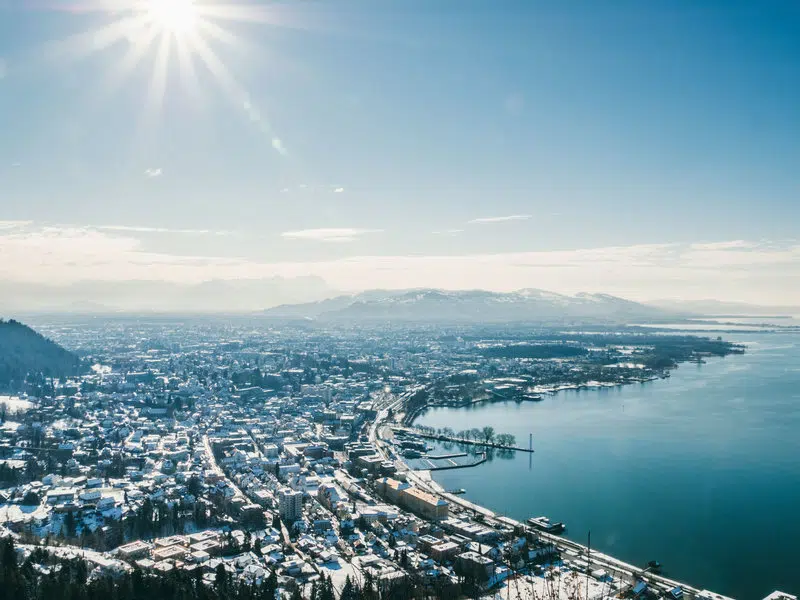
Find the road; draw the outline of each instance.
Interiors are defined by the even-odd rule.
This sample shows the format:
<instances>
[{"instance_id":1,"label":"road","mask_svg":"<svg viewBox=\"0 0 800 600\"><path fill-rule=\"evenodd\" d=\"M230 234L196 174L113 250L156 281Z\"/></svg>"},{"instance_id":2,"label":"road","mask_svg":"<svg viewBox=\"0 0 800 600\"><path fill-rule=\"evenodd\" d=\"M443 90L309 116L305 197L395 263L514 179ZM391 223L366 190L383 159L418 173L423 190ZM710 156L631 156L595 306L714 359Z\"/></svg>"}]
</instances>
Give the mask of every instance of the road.
<instances>
[{"instance_id":1,"label":"road","mask_svg":"<svg viewBox=\"0 0 800 600\"><path fill-rule=\"evenodd\" d=\"M218 464L212 451L209 440L208 435L203 435L203 444L206 452L209 458L210 465L212 470L225 480L227 484L231 486L235 493L234 497L240 496L247 501L247 497L237 485L229 478Z\"/></svg>"}]
</instances>

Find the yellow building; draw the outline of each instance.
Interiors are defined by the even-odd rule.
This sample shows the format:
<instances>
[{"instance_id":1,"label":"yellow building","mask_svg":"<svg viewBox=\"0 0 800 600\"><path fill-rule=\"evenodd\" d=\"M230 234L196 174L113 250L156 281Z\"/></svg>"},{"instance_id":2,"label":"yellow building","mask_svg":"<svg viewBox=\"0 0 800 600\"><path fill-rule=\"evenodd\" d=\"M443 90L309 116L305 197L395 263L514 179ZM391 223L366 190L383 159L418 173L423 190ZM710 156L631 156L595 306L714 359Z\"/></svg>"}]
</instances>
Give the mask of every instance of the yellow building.
<instances>
[{"instance_id":1,"label":"yellow building","mask_svg":"<svg viewBox=\"0 0 800 600\"><path fill-rule=\"evenodd\" d=\"M437 521L447 519L449 514L449 506L448 502L420 489L414 487L410 487L400 492L400 502L411 511L425 518Z\"/></svg>"}]
</instances>

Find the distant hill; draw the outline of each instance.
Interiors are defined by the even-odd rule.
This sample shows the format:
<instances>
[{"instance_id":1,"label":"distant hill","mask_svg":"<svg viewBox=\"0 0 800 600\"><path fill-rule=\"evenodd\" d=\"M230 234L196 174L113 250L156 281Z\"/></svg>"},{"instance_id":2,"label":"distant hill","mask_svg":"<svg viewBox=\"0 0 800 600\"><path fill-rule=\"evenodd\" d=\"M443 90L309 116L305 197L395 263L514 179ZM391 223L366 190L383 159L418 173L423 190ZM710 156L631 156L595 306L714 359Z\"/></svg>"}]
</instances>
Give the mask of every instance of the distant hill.
<instances>
[{"instance_id":1,"label":"distant hill","mask_svg":"<svg viewBox=\"0 0 800 600\"><path fill-rule=\"evenodd\" d=\"M37 314L48 313L99 314L155 312L202 313L225 312L251 312L282 304L315 301L337 294L320 277L301 277L273 277L257 279L213 280L193 284L158 280L102 281L83 281L65 285L0 281L0 311L9 314Z\"/></svg>"},{"instance_id":2,"label":"distant hill","mask_svg":"<svg viewBox=\"0 0 800 600\"><path fill-rule=\"evenodd\" d=\"M450 291L434 289L415 289L411 290L373 290L352 295L341 296L317 302L279 306L264 311L265 316L288 319L435 321L464 322L576 321L621 322L634 320L663 319L673 315L668 311L605 294L593 294L583 293L571 296L534 289L524 289L509 293L501 293L477 290L469 291Z\"/></svg>"},{"instance_id":3,"label":"distant hill","mask_svg":"<svg viewBox=\"0 0 800 600\"><path fill-rule=\"evenodd\" d=\"M54 342L46 338L29 327L15 320L0 320L0 390L12 386L19 387L28 375L41 375L49 377L62 377L76 374L80 372L82 365L78 357Z\"/></svg>"}]
</instances>

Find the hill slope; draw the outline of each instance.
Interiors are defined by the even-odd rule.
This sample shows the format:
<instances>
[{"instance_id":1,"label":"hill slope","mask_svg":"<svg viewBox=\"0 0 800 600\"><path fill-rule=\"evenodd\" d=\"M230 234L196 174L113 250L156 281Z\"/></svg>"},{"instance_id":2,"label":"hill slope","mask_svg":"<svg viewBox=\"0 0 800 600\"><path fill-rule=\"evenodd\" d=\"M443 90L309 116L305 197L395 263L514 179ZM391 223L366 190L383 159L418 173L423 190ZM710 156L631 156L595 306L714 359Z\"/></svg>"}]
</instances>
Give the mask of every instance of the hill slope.
<instances>
[{"instance_id":1,"label":"hill slope","mask_svg":"<svg viewBox=\"0 0 800 600\"><path fill-rule=\"evenodd\" d=\"M19 386L30 373L50 377L61 377L76 374L81 370L81 362L77 356L23 324L13 320L6 321L0 320L0 390L12 385Z\"/></svg>"},{"instance_id":2,"label":"hill slope","mask_svg":"<svg viewBox=\"0 0 800 600\"><path fill-rule=\"evenodd\" d=\"M569 296L533 289L525 289L509 293L501 293L477 290L469 291L449 291L433 289L411 290L376 290L304 304L279 306L265 311L265 315L277 318L296 318L334 320L370 320L504 322L563 320L612 321L667 318L670 313L661 309L603 294L580 294Z\"/></svg>"}]
</instances>

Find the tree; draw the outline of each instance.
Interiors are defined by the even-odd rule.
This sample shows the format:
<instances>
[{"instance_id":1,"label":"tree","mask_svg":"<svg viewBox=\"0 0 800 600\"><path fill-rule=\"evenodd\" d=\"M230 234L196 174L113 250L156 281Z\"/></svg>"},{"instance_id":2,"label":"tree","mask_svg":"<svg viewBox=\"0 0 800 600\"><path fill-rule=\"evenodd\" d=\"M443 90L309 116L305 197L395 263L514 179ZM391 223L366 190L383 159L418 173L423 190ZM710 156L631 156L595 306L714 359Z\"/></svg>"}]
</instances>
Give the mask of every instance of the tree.
<instances>
[{"instance_id":1,"label":"tree","mask_svg":"<svg viewBox=\"0 0 800 600\"><path fill-rule=\"evenodd\" d=\"M340 597L340 600L359 600L360 596L360 591L352 582L348 574L343 586Z\"/></svg>"},{"instance_id":2,"label":"tree","mask_svg":"<svg viewBox=\"0 0 800 600\"><path fill-rule=\"evenodd\" d=\"M203 487L202 483L197 475L192 475L187 483L187 491L191 494L196 498L200 497Z\"/></svg>"},{"instance_id":3,"label":"tree","mask_svg":"<svg viewBox=\"0 0 800 600\"><path fill-rule=\"evenodd\" d=\"M64 523L65 537L70 538L74 538L76 531L76 526L75 517L74 513L70 510L65 516Z\"/></svg>"},{"instance_id":4,"label":"tree","mask_svg":"<svg viewBox=\"0 0 800 600\"><path fill-rule=\"evenodd\" d=\"M227 588L228 578L228 574L223 563L221 563L216 567L215 574L215 586L219 592Z\"/></svg>"},{"instance_id":5,"label":"tree","mask_svg":"<svg viewBox=\"0 0 800 600\"><path fill-rule=\"evenodd\" d=\"M4 569L14 569L17 565L17 558L16 551L14 547L14 543L12 537L5 537L0 542L0 565Z\"/></svg>"},{"instance_id":6,"label":"tree","mask_svg":"<svg viewBox=\"0 0 800 600\"><path fill-rule=\"evenodd\" d=\"M40 502L40 498L34 491L30 490L25 495L22 500L22 504L26 506L38 506Z\"/></svg>"},{"instance_id":7,"label":"tree","mask_svg":"<svg viewBox=\"0 0 800 600\"><path fill-rule=\"evenodd\" d=\"M270 600L274 600L278 585L277 572L273 569L270 574L267 578L263 585L264 585L262 591L264 597Z\"/></svg>"},{"instance_id":8,"label":"tree","mask_svg":"<svg viewBox=\"0 0 800 600\"><path fill-rule=\"evenodd\" d=\"M496 436L496 441L498 445L506 447L511 447L515 446L516 442L515 436L505 433L504 434L500 434Z\"/></svg>"},{"instance_id":9,"label":"tree","mask_svg":"<svg viewBox=\"0 0 800 600\"><path fill-rule=\"evenodd\" d=\"M483 438L486 443L491 443L494 438L495 432L493 427L489 426L485 426L482 430L482 434Z\"/></svg>"},{"instance_id":10,"label":"tree","mask_svg":"<svg viewBox=\"0 0 800 600\"><path fill-rule=\"evenodd\" d=\"M323 576L320 585L318 589L318 600L336 600L333 586L332 581L329 575L327 578Z\"/></svg>"}]
</instances>

